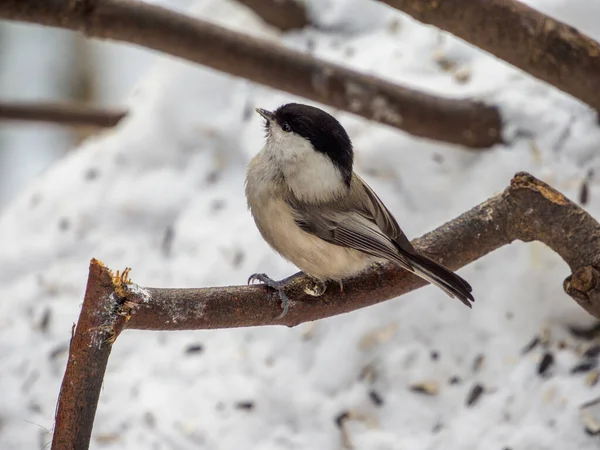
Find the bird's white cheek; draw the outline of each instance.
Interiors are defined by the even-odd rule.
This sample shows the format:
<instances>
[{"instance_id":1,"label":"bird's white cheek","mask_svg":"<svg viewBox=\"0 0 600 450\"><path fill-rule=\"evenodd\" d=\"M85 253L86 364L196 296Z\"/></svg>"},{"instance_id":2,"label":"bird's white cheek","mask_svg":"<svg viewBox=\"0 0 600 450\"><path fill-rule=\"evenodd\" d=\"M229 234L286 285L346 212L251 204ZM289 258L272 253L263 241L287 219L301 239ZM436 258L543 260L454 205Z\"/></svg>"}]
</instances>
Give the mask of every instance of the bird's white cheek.
<instances>
[{"instance_id":1,"label":"bird's white cheek","mask_svg":"<svg viewBox=\"0 0 600 450\"><path fill-rule=\"evenodd\" d=\"M290 188L300 200L310 202L327 202L345 192L346 188L339 171L327 156L311 150L312 153L305 156L299 159L299 167L287 174L286 179Z\"/></svg>"},{"instance_id":2,"label":"bird's white cheek","mask_svg":"<svg viewBox=\"0 0 600 450\"><path fill-rule=\"evenodd\" d=\"M279 170L283 173L286 183L298 199L309 202L327 202L344 193L346 189L341 174L327 155L314 150L310 141L296 134L283 132L279 127L273 126L264 151L270 156L272 161L279 166Z\"/></svg>"},{"instance_id":3,"label":"bird's white cheek","mask_svg":"<svg viewBox=\"0 0 600 450\"><path fill-rule=\"evenodd\" d=\"M270 132L270 136L267 142L266 148L268 153L277 160L283 163L288 163L293 162L301 156L313 151L310 142L303 138L292 133L283 132L277 125L272 125Z\"/></svg>"}]
</instances>

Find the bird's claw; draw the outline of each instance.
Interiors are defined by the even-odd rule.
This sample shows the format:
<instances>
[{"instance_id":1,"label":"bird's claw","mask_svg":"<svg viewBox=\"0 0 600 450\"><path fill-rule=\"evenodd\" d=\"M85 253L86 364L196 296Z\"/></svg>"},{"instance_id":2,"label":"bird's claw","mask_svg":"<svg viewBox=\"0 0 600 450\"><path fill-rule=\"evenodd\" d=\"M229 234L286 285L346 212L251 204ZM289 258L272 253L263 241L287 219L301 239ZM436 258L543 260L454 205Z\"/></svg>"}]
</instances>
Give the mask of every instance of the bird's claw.
<instances>
[{"instance_id":1,"label":"bird's claw","mask_svg":"<svg viewBox=\"0 0 600 450\"><path fill-rule=\"evenodd\" d=\"M318 280L311 279L311 282L304 287L304 292L308 295L315 297L319 297L325 293L327 286L325 282Z\"/></svg>"},{"instance_id":2,"label":"bird's claw","mask_svg":"<svg viewBox=\"0 0 600 450\"><path fill-rule=\"evenodd\" d=\"M263 273L257 273L250 276L248 280L248 284L251 284L255 282L259 282L277 291L281 302L282 312L276 319L281 319L288 313L289 307L289 299L285 293L285 283L281 281L274 280L269 277Z\"/></svg>"},{"instance_id":3,"label":"bird's claw","mask_svg":"<svg viewBox=\"0 0 600 450\"><path fill-rule=\"evenodd\" d=\"M268 277L266 274L262 273L256 273L251 275L248 279L248 285L252 284L256 281L264 283L264 284L268 284L268 282L276 282Z\"/></svg>"}]
</instances>

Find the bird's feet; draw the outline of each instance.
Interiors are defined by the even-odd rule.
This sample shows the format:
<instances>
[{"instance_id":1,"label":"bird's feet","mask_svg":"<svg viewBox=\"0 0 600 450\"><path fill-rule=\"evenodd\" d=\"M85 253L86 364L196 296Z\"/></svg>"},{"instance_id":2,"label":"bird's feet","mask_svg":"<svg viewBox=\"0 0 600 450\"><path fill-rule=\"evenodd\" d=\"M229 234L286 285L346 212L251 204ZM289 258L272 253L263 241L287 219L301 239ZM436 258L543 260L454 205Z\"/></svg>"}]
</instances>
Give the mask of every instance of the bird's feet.
<instances>
[{"instance_id":1,"label":"bird's feet","mask_svg":"<svg viewBox=\"0 0 600 450\"><path fill-rule=\"evenodd\" d=\"M283 318L287 313L289 309L289 299L285 293L286 280L288 282L288 278L278 281L272 279L263 273L257 273L250 276L248 280L248 284L251 284L257 281L277 291L279 295L281 301L282 313L276 318L278 319Z\"/></svg>"},{"instance_id":2,"label":"bird's feet","mask_svg":"<svg viewBox=\"0 0 600 450\"><path fill-rule=\"evenodd\" d=\"M281 280L274 280L265 274L263 273L257 273L250 276L248 280L248 284L259 282L277 291L281 301L282 313L277 318L279 319L284 317L288 313L290 301L285 292L287 284L306 274L299 272ZM310 281L305 286L303 290L308 295L314 297L318 297L324 294L327 288L326 282L308 276ZM339 282L341 292L343 292L343 285L341 279Z\"/></svg>"}]
</instances>

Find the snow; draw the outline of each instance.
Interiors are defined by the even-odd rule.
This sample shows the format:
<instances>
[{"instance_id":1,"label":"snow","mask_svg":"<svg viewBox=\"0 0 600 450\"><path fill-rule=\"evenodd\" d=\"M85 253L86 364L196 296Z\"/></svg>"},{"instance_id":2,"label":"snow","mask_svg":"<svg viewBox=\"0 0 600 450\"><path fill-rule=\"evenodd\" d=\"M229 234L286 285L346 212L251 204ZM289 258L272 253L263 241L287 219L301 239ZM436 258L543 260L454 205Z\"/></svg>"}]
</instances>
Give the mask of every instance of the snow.
<instances>
[{"instance_id":1,"label":"snow","mask_svg":"<svg viewBox=\"0 0 600 450\"><path fill-rule=\"evenodd\" d=\"M106 449L277 449L342 448L344 440L361 449L426 449L430 450L596 448L599 440L584 433L578 406L600 395L600 386L586 386L585 375L569 373L581 359L577 351L588 344L569 333L568 326L589 326L594 321L562 292L562 281L569 273L567 265L543 245L515 243L479 260L459 271L473 286L477 301L471 311L431 286L377 306L290 329L281 327L183 332L124 331L114 345L98 407L91 447ZM167 57L158 60L127 101L132 114L116 128L89 139L36 180L1 213L0 225L0 449L41 448L50 441L56 400L65 366L72 322L76 322L84 292L89 260L94 256L113 269L133 268L131 279L142 286L187 287L240 284L258 270L280 278L295 271L262 241L246 208L243 192L244 167L265 141L254 107L270 108L300 99ZM430 92L457 97L470 96L502 107L509 145L481 152L414 138L399 131L330 108L348 130L356 147L356 168L383 199L410 237L419 236L504 189L516 171L529 171L576 200L589 171L600 167L597 145L600 135L593 113L585 105L433 27L426 27L389 8L362 0L310 0L312 14L321 16L320 27L281 36L232 1L210 0L197 2L192 9L198 16L301 49L311 48L317 56ZM597 7L583 0L539 0L530 3L600 38L600 27L592 18ZM591 176L588 212L600 214L600 184ZM439 65L440 56L452 61L470 78L465 83ZM430 396L410 390L411 385L423 382L437 383L439 394ZM539 360L547 350L556 358L545 377L537 374ZM549 343L522 354L523 347L540 333L549 335ZM466 397L477 382L485 391L473 406L465 406ZM343 423L345 439L335 420L347 410L352 412ZM373 403L371 390L384 401L380 406ZM479 369L472 367L480 355L485 355Z\"/></svg>"}]
</instances>

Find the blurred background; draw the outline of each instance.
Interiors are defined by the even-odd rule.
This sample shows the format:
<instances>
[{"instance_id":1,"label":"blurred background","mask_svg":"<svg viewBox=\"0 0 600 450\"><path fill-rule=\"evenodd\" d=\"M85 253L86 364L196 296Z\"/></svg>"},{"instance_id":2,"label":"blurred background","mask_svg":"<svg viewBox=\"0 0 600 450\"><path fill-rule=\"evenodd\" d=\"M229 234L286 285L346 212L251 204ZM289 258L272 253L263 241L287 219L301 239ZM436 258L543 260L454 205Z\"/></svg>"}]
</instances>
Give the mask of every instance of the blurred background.
<instances>
[{"instance_id":1,"label":"blurred background","mask_svg":"<svg viewBox=\"0 0 600 450\"><path fill-rule=\"evenodd\" d=\"M473 286L477 301L471 311L431 286L369 308L295 327L265 327L160 333L130 330L122 334L113 348L98 407L91 449L212 449L509 450L598 449L598 436L591 436L580 414L581 405L599 397L600 326L562 291L562 281L571 272L559 256L541 244L514 242L459 270ZM51 438L57 396L67 360L71 328L79 314L90 258L99 258L114 270L133 266L132 279L143 286L192 287L243 284L251 273L265 272L277 279L297 270L263 243L246 208L243 192L245 165L264 143L264 132L253 107L273 108L291 101L308 101L164 55L126 45L89 40L72 32L0 21L0 101L71 102L131 111L116 127L103 131L36 123L0 122L0 449L45 448ZM475 150L423 139L328 107L350 133L356 150L355 166L391 210L409 237L419 236L505 189L515 172L526 170L580 203L596 218L600 211L600 133L596 113L586 105L438 29L420 24L398 11L371 0L307 0L312 23L303 29L285 33L267 26L249 11L232 0L161 1L156 3L368 73L440 96L480 99L501 108L508 144ZM530 0L526 2L600 40L600 3L586 0ZM594 411L593 420L600 424L600 411Z\"/></svg>"},{"instance_id":2,"label":"blurred background","mask_svg":"<svg viewBox=\"0 0 600 450\"><path fill-rule=\"evenodd\" d=\"M4 101L71 102L117 109L125 108L126 102L136 84L151 66L156 57L156 53L130 45L87 39L83 35L55 28L35 26L14 22L0 21L0 99ZM98 130L93 128L60 126L55 124L35 122L0 121L0 210L33 179L66 153L75 148L81 140ZM157 0L148 2L183 11L189 6L191 0Z\"/></svg>"},{"instance_id":3,"label":"blurred background","mask_svg":"<svg viewBox=\"0 0 600 450\"><path fill-rule=\"evenodd\" d=\"M50 27L41 27L0 20L0 99L6 101L70 102L93 105L118 110L124 107L136 84L160 55L128 44L88 39L79 34ZM75 128L37 122L0 121L0 210L35 177L97 129L81 127ZM600 14L600 4L586 4L561 0L525 0L526 4L559 18L567 23L576 24L578 29L600 40L597 18ZM352 28L370 28L369 15L348 20L355 7L352 1L323 0L321 3L311 0L306 2L314 13L311 21L326 28L340 26L335 20L342 18L341 34L352 33ZM147 2L162 5L185 12L192 2L188 0L152 0Z\"/></svg>"}]
</instances>

